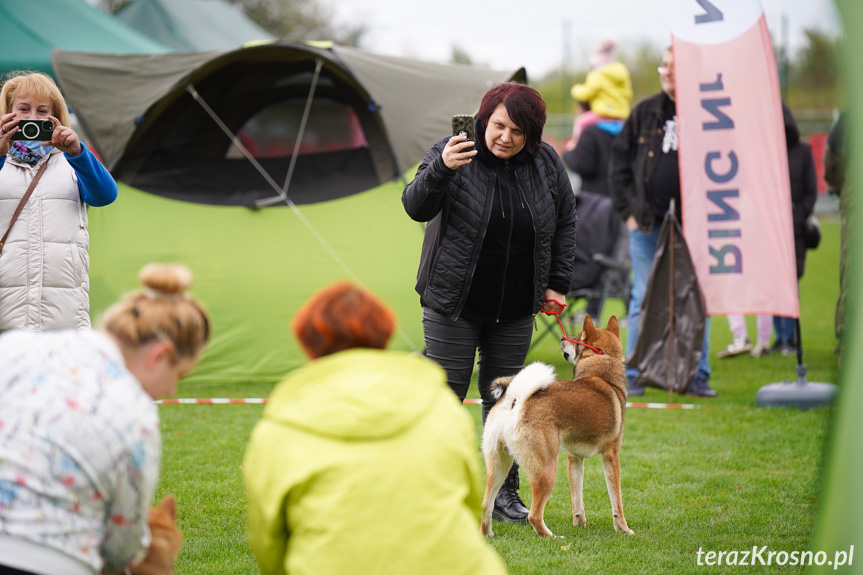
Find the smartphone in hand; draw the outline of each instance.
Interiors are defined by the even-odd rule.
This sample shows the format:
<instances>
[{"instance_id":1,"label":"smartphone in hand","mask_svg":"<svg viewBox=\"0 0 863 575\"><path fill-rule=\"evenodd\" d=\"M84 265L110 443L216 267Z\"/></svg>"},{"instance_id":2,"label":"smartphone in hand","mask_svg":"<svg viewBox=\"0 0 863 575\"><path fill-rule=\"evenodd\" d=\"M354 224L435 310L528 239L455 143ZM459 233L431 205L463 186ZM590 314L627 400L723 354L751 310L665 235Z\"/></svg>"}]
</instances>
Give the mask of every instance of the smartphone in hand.
<instances>
[{"instance_id":1,"label":"smartphone in hand","mask_svg":"<svg viewBox=\"0 0 863 575\"><path fill-rule=\"evenodd\" d=\"M10 140L27 141L51 141L55 124L49 119L21 119L18 124L18 131L11 135Z\"/></svg>"},{"instance_id":2,"label":"smartphone in hand","mask_svg":"<svg viewBox=\"0 0 863 575\"><path fill-rule=\"evenodd\" d=\"M452 135L465 135L470 142L475 142L475 136L474 119L472 115L466 114L457 114L452 117Z\"/></svg>"}]
</instances>

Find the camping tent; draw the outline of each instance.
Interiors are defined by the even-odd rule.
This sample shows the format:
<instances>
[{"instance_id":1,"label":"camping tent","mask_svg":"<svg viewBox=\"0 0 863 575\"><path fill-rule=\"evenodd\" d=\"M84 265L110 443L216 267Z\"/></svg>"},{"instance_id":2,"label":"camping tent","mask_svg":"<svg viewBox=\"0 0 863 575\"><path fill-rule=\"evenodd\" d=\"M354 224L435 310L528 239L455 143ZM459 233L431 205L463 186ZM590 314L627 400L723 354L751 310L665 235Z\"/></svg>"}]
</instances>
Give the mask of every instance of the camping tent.
<instances>
[{"instance_id":1,"label":"camping tent","mask_svg":"<svg viewBox=\"0 0 863 575\"><path fill-rule=\"evenodd\" d=\"M114 205L89 211L91 239L91 307L94 316L127 290L134 288L137 270L148 261L181 261L196 273L195 292L210 308L214 321L213 340L193 378L203 382L271 382L305 361L288 328L294 312L315 290L332 281L353 276L394 307L402 331L390 345L398 349L422 348L419 301L413 290L423 227L405 216L400 200L403 182L394 182L420 161L434 141L450 132L450 115L476 111L483 93L493 84L513 78L525 80L523 69L506 72L459 66L446 66L375 55L346 47L315 47L303 44L272 44L221 52L132 56L54 52L54 63L60 83L101 157L121 184L120 198Z\"/></svg>"},{"instance_id":2,"label":"camping tent","mask_svg":"<svg viewBox=\"0 0 863 575\"><path fill-rule=\"evenodd\" d=\"M67 50L119 53L160 53L169 51L166 47L130 28L110 15L101 11L82 0L40 0L32 3L0 2L0 35L3 47L0 51L0 74L15 70L34 70L53 74L50 58L51 49L57 47Z\"/></svg>"},{"instance_id":3,"label":"camping tent","mask_svg":"<svg viewBox=\"0 0 863 575\"><path fill-rule=\"evenodd\" d=\"M238 7L221 0L133 0L114 14L116 18L148 37L153 39L163 45L179 51L201 51L238 48L249 42L265 40L270 41L276 39L248 18Z\"/></svg>"}]
</instances>

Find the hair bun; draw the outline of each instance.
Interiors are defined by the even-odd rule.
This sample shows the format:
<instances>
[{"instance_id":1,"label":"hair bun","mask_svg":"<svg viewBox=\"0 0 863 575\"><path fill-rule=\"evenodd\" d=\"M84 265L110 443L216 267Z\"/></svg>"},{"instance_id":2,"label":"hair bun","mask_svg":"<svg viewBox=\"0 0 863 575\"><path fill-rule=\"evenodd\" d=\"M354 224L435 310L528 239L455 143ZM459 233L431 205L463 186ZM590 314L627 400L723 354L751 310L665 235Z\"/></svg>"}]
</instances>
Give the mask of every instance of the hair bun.
<instances>
[{"instance_id":1,"label":"hair bun","mask_svg":"<svg viewBox=\"0 0 863 575\"><path fill-rule=\"evenodd\" d=\"M175 264L148 264L142 268L139 274L139 279L143 285L157 295L176 296L182 295L190 288L193 278L192 272L186 266Z\"/></svg>"}]
</instances>

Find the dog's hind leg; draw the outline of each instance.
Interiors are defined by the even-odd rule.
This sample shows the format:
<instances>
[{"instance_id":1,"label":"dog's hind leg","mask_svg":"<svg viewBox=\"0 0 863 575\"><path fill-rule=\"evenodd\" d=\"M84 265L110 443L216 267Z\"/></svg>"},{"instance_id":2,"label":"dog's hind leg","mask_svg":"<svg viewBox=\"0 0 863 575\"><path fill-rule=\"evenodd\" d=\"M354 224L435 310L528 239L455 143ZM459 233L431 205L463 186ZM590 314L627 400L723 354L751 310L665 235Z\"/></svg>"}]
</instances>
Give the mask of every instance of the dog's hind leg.
<instances>
[{"instance_id":1,"label":"dog's hind leg","mask_svg":"<svg viewBox=\"0 0 863 575\"><path fill-rule=\"evenodd\" d=\"M586 525L586 518L583 500L584 459L579 457L568 454L568 476L570 485L572 505L573 521L574 526Z\"/></svg>"},{"instance_id":2,"label":"dog's hind leg","mask_svg":"<svg viewBox=\"0 0 863 575\"><path fill-rule=\"evenodd\" d=\"M536 450L524 465L530 479L531 495L531 503L528 515L528 520L540 536L553 538L553 534L544 522L544 510L555 485L557 472L558 446L556 434L546 438L546 442L538 442L534 444L534 448L541 444L548 446L548 450Z\"/></svg>"},{"instance_id":3,"label":"dog's hind leg","mask_svg":"<svg viewBox=\"0 0 863 575\"><path fill-rule=\"evenodd\" d=\"M485 454L486 476L486 486L481 511L481 530L483 534L493 538L492 517L495 499L513 463L513 458L507 451L503 443L498 443L493 450L488 450Z\"/></svg>"},{"instance_id":4,"label":"dog's hind leg","mask_svg":"<svg viewBox=\"0 0 863 575\"><path fill-rule=\"evenodd\" d=\"M620 477L620 466L617 445L613 444L606 448L603 454L604 472L612 509L613 517L613 524L616 531L621 531L628 534L634 533L628 526L624 517L622 499Z\"/></svg>"}]
</instances>

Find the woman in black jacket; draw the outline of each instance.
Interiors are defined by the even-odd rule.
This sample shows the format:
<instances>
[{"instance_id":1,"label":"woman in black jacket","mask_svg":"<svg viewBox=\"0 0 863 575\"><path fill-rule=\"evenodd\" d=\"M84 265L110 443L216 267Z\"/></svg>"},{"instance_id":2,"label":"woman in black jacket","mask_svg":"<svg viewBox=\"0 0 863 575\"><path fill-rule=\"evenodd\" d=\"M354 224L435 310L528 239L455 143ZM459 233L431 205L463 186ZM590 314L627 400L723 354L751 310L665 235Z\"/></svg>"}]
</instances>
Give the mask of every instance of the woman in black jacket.
<instances>
[{"instance_id":1,"label":"woman in black jacket","mask_svg":"<svg viewBox=\"0 0 863 575\"><path fill-rule=\"evenodd\" d=\"M534 88L513 82L495 86L484 95L476 120L476 142L467 141L463 134L438 140L421 163L413 181L405 187L402 198L405 209L412 219L427 223L416 288L421 298L426 354L446 369L449 385L462 401L466 397L478 349L479 353L478 386L483 403L483 421L494 402L488 393L491 382L497 377L514 375L522 368L529 348L536 312L556 313L563 308L575 254L576 215L573 195L566 170L555 150L541 140L546 117L545 103ZM494 518L507 521L526 521L527 509L518 497L518 472L514 465L495 503Z\"/></svg>"},{"instance_id":2,"label":"woman in black jacket","mask_svg":"<svg viewBox=\"0 0 863 575\"><path fill-rule=\"evenodd\" d=\"M813 214L817 196L817 177L813 154L810 145L801 139L797 124L788 106L782 102L787 150L792 210L792 216L795 250L796 268L798 283L805 270L806 247L804 239L806 220ZM786 355L796 355L799 342L796 330L796 320L790 317L774 316L773 322L776 339L772 349Z\"/></svg>"}]
</instances>

